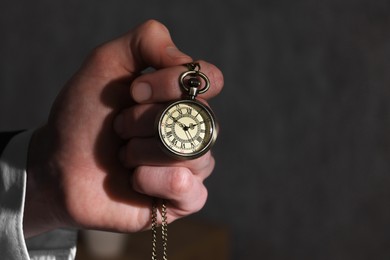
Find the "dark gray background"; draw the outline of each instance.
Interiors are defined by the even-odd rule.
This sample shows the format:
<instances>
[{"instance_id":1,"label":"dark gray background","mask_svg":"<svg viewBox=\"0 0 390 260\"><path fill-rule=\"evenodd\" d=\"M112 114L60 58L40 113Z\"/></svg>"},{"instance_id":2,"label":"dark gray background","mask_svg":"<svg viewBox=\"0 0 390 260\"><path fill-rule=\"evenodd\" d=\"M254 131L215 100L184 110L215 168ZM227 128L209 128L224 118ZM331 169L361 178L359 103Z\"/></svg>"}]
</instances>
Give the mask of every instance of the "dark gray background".
<instances>
[{"instance_id":1,"label":"dark gray background","mask_svg":"<svg viewBox=\"0 0 390 260\"><path fill-rule=\"evenodd\" d=\"M218 163L215 173L207 182L210 194L206 208L196 216L229 226L232 236L232 259L390 259L390 104L390 33L390 2L385 0L332 0L326 1L302 0L298 1L282 0L148 1L104 0L20 1L0 1L0 130L35 127L44 122L52 102L61 87L77 68L91 48L122 33L149 18L159 19L169 27L178 46L193 56L213 62L224 71L226 84L223 93L211 103L219 118L222 130L215 151Z\"/></svg>"}]
</instances>

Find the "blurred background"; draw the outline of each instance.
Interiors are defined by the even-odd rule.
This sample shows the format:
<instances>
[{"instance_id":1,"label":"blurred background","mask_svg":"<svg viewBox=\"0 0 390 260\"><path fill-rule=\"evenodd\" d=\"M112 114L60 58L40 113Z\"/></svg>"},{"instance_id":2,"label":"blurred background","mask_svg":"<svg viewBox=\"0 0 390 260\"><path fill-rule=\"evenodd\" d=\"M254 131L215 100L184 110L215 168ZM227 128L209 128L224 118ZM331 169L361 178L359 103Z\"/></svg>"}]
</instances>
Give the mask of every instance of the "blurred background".
<instances>
[{"instance_id":1,"label":"blurred background","mask_svg":"<svg viewBox=\"0 0 390 260\"><path fill-rule=\"evenodd\" d=\"M219 259L259 259L268 260L291 259L390 259L390 72L390 2L386 0L322 0L241 0L189 1L69 0L49 1L5 0L0 2L0 130L35 128L45 121L54 98L67 80L77 69L89 51L97 45L121 34L150 18L160 20L168 27L177 46L197 59L205 59L219 66L225 74L225 90L210 103L220 120L221 132L215 150L217 165L215 172L206 182L209 192L209 199L204 209L190 219L195 222L207 223L211 228L200 234L200 241L209 237L208 230L223 230L219 239L226 242L228 253ZM188 224L185 235L190 236L192 225ZM186 255L181 259L197 259Z\"/></svg>"}]
</instances>

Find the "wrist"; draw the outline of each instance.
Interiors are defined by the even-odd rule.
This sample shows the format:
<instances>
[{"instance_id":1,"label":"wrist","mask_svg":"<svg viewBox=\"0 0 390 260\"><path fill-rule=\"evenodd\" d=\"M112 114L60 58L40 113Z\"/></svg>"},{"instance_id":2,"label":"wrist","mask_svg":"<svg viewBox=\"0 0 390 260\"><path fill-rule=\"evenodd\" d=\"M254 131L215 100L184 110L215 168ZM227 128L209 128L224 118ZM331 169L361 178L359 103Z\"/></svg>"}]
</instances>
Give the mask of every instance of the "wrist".
<instances>
[{"instance_id":1,"label":"wrist","mask_svg":"<svg viewBox=\"0 0 390 260\"><path fill-rule=\"evenodd\" d=\"M23 222L23 228L25 237L30 237L62 226L60 219L59 209L58 191L56 191L55 181L55 172L51 163L50 154L50 145L51 139L47 132L46 127L36 129L31 138L28 153L26 170L27 176Z\"/></svg>"}]
</instances>

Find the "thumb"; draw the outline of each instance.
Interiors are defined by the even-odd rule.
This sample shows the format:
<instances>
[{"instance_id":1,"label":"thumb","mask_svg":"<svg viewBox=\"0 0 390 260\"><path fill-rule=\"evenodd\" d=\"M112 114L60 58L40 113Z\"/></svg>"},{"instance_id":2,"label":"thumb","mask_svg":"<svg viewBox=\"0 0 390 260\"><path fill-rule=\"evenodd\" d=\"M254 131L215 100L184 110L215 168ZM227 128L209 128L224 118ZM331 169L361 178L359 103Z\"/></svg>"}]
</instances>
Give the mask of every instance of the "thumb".
<instances>
[{"instance_id":1,"label":"thumb","mask_svg":"<svg viewBox=\"0 0 390 260\"><path fill-rule=\"evenodd\" d=\"M149 20L130 31L126 34L116 39L106 43L96 48L91 54L84 65L82 71L90 75L115 79L126 78L139 73L146 68L151 67L158 69L187 63L192 61L191 57L183 53L176 47L171 38L169 31L164 25L157 21L153 20Z\"/></svg>"}]
</instances>

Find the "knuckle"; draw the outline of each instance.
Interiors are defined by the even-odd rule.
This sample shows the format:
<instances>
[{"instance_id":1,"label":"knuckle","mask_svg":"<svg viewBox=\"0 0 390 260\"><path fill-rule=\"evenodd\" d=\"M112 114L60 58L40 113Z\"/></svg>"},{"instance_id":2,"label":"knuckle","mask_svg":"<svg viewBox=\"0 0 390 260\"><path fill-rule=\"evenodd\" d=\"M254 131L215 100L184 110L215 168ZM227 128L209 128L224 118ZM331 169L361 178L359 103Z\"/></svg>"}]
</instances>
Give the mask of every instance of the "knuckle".
<instances>
[{"instance_id":1,"label":"knuckle","mask_svg":"<svg viewBox=\"0 0 390 260\"><path fill-rule=\"evenodd\" d=\"M184 215L192 214L197 212L201 210L204 206L206 203L208 195L208 192L205 186L203 185L202 184L200 189L197 189L197 192L191 196L191 200L188 200L187 203L183 209L184 209L185 213Z\"/></svg>"},{"instance_id":2,"label":"knuckle","mask_svg":"<svg viewBox=\"0 0 390 260\"><path fill-rule=\"evenodd\" d=\"M208 195L208 193L207 189L203 186L203 188L201 192L197 198L197 202L194 205L193 211L194 213L199 211L203 208L206 203Z\"/></svg>"},{"instance_id":3,"label":"knuckle","mask_svg":"<svg viewBox=\"0 0 390 260\"><path fill-rule=\"evenodd\" d=\"M105 77L110 77L110 71L114 68L118 68L118 66L122 66L117 62L117 57L110 43L107 43L94 48L94 49L90 52L84 65L87 65L83 68L87 68L87 73L92 73L92 76ZM88 68L94 68L89 70Z\"/></svg>"},{"instance_id":4,"label":"knuckle","mask_svg":"<svg viewBox=\"0 0 390 260\"><path fill-rule=\"evenodd\" d=\"M158 64L162 64L162 58L159 52L161 47L161 43L169 36L169 31L166 26L154 19L146 21L129 34L130 38L130 47L133 51L134 56L139 63L146 67L152 64L149 63Z\"/></svg>"},{"instance_id":5,"label":"knuckle","mask_svg":"<svg viewBox=\"0 0 390 260\"><path fill-rule=\"evenodd\" d=\"M212 152L209 152L197 159L192 161L192 166L191 168L196 175L207 177L212 171L214 168L215 164L215 160L211 153Z\"/></svg>"},{"instance_id":6,"label":"knuckle","mask_svg":"<svg viewBox=\"0 0 390 260\"><path fill-rule=\"evenodd\" d=\"M162 32L168 33L169 35L169 31L167 27L161 23L156 20L152 19L150 19L143 23L135 29L133 36L135 40L134 42L141 45L143 44L139 44L145 41L150 41L150 39L154 39L156 35L158 35ZM130 35L132 35L133 34L131 31Z\"/></svg>"},{"instance_id":7,"label":"knuckle","mask_svg":"<svg viewBox=\"0 0 390 260\"><path fill-rule=\"evenodd\" d=\"M150 19L146 21L140 26L141 31L142 30L145 30L145 32L153 32L157 30L158 31L162 30L167 31L168 31L167 27L160 22L154 19Z\"/></svg>"},{"instance_id":8,"label":"knuckle","mask_svg":"<svg viewBox=\"0 0 390 260\"><path fill-rule=\"evenodd\" d=\"M192 174L188 169L184 168L174 168L170 174L169 179L168 188L170 193L175 197L180 197L185 193L189 192L191 189L193 184L192 181Z\"/></svg>"},{"instance_id":9,"label":"knuckle","mask_svg":"<svg viewBox=\"0 0 390 260\"><path fill-rule=\"evenodd\" d=\"M105 64L111 60L112 53L111 48L108 47L107 44L103 44L94 48L90 53L88 59L89 60L95 64Z\"/></svg>"}]
</instances>

